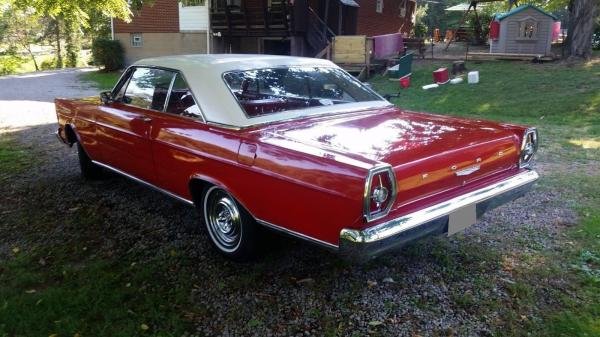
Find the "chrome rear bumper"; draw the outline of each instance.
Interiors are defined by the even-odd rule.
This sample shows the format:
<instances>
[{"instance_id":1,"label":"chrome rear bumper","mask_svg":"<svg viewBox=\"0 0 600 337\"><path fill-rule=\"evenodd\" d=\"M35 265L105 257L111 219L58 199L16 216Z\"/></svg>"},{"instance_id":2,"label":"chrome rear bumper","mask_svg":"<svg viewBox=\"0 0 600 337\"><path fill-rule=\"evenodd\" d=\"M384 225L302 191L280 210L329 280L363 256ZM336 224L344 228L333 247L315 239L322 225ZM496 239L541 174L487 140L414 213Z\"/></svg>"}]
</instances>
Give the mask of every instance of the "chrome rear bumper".
<instances>
[{"instance_id":1,"label":"chrome rear bumper","mask_svg":"<svg viewBox=\"0 0 600 337\"><path fill-rule=\"evenodd\" d=\"M465 206L475 205L477 218L487 211L522 196L529 191L532 185L540 177L534 170L520 173L510 178L426 208L363 230L343 229L340 233L339 253L344 257L354 260L363 260L374 257L392 249L398 248L412 241L428 235L441 234L448 231L448 222L449 214Z\"/></svg>"}]
</instances>

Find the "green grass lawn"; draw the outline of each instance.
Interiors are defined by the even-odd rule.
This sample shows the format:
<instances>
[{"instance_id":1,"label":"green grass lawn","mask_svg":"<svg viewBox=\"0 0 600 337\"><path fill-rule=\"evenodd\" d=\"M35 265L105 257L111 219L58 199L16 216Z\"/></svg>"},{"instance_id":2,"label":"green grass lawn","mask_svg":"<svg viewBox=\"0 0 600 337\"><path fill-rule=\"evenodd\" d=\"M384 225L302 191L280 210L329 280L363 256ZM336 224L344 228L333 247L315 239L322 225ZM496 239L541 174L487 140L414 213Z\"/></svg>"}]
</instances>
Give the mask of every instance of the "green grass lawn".
<instances>
[{"instance_id":1,"label":"green grass lawn","mask_svg":"<svg viewBox=\"0 0 600 337\"><path fill-rule=\"evenodd\" d=\"M115 85L121 75L121 72L113 72L95 71L87 72L82 74L80 78L84 81L90 82L94 86L101 90L111 90Z\"/></svg>"},{"instance_id":2,"label":"green grass lawn","mask_svg":"<svg viewBox=\"0 0 600 337\"><path fill-rule=\"evenodd\" d=\"M600 172L588 168L600 166L600 62L596 61L585 65L537 64L518 62L467 63L469 70L480 70L481 84L446 85L426 92L420 87L432 81L431 71L448 63L423 61L414 65L413 85L393 101L403 108L537 126L540 131L541 145L538 164L553 168L539 183L537 194L551 189L561 191L567 200L576 200L575 208L581 217L578 224L564 231L566 245L559 250L534 252L532 257L545 262L535 268L524 267L515 272L515 283L507 287L515 300L517 308L504 308L493 302L476 304L487 311L502 311L504 323L492 328L494 336L600 336L600 198ZM108 257L105 253L95 251L88 238L74 237L62 246L10 247L9 259L0 260L0 337L35 336L182 336L189 327L186 317L190 304L189 295L194 284L185 277L203 266L185 258L159 250L152 260L139 263L131 255ZM31 154L7 135L0 133L0 181L23 171L32 163ZM553 275L561 275L566 281L565 290L553 290L540 296L555 296L555 306L539 308L543 315L539 320L523 320L518 313L527 312L537 305L535 299L538 283L547 281ZM99 223L97 210L88 204L76 211L63 226L93 229ZM81 76L103 90L112 88L120 73L89 72ZM460 278L470 273L467 262L455 261L441 245L433 254L440 262L461 272ZM464 256L479 261L496 261L497 252L487 252L474 244L464 247ZM397 93L397 84L381 76L370 81L380 93ZM456 294L456 302L467 310L475 304L469 294ZM246 275L248 282L265 282L257 276ZM37 222L24 216L22 226ZM326 325L326 316L314 313ZM244 287L232 282L223 287ZM262 324L259 320L239 324ZM169 274L176 275L175 280L167 278ZM492 281L481 279L483 285Z\"/></svg>"},{"instance_id":3,"label":"green grass lawn","mask_svg":"<svg viewBox=\"0 0 600 337\"><path fill-rule=\"evenodd\" d=\"M467 69L480 71L480 84L469 84L465 82L456 85L448 84L429 90L422 90L422 86L433 82L432 71L440 67L450 67L449 62L423 61L414 64L411 87L400 92L401 97L391 99L394 103L405 109L531 125L539 128L541 143L538 162L551 165L562 162L565 169L554 172L540 182L542 188L549 186L565 189L579 204L576 208L581 216L581 224L567 233L575 244L561 252L552 252L546 257L552 262L547 268L574 275L572 297L561 295L562 308L547 311L547 315L542 322L532 323L529 328L541 336L600 336L600 208L600 171L590 173L586 166L600 167L600 58L583 65L547 64L535 64L520 62L467 62ZM370 80L375 89L382 94L399 92L398 82L379 76ZM540 279L539 270L526 270L524 275L531 280ZM521 293L531 293L536 284L520 283ZM526 335L525 331L505 331L499 335Z\"/></svg>"}]
</instances>

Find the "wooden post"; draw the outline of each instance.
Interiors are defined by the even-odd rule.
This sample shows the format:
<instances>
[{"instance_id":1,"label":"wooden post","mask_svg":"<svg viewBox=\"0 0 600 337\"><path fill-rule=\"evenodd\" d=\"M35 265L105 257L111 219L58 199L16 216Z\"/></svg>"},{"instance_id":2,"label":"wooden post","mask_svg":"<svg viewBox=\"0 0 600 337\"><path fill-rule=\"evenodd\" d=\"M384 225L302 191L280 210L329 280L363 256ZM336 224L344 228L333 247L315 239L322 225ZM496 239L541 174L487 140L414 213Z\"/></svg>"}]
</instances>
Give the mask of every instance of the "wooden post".
<instances>
[{"instance_id":1,"label":"wooden post","mask_svg":"<svg viewBox=\"0 0 600 337\"><path fill-rule=\"evenodd\" d=\"M338 13L338 30L337 34L340 35L342 35L342 27L343 13L342 15L343 6L341 2L339 2Z\"/></svg>"},{"instance_id":2,"label":"wooden post","mask_svg":"<svg viewBox=\"0 0 600 337\"><path fill-rule=\"evenodd\" d=\"M242 8L244 13L244 17L245 19L247 32L251 31L250 30L250 25L248 12L247 8L247 4L246 1L242 1Z\"/></svg>"},{"instance_id":3,"label":"wooden post","mask_svg":"<svg viewBox=\"0 0 600 337\"><path fill-rule=\"evenodd\" d=\"M329 12L330 0L326 0L325 2L325 6L324 17L323 22L325 23L325 27L323 29L323 35L325 35L326 37L328 25L328 18Z\"/></svg>"},{"instance_id":4,"label":"wooden post","mask_svg":"<svg viewBox=\"0 0 600 337\"><path fill-rule=\"evenodd\" d=\"M262 0L261 3L261 4L263 11L263 17L264 21L265 33L268 37L269 33L269 14L267 6L267 0Z\"/></svg>"},{"instance_id":5,"label":"wooden post","mask_svg":"<svg viewBox=\"0 0 600 337\"><path fill-rule=\"evenodd\" d=\"M226 5L225 8L226 20L226 24L227 22L229 35L230 37L232 34L232 26L231 17L231 13L230 9L228 5Z\"/></svg>"},{"instance_id":6,"label":"wooden post","mask_svg":"<svg viewBox=\"0 0 600 337\"><path fill-rule=\"evenodd\" d=\"M475 24L475 37L477 40L478 45L482 39L481 33L482 34L481 28L481 24L477 13L477 4L476 1L474 6Z\"/></svg>"}]
</instances>

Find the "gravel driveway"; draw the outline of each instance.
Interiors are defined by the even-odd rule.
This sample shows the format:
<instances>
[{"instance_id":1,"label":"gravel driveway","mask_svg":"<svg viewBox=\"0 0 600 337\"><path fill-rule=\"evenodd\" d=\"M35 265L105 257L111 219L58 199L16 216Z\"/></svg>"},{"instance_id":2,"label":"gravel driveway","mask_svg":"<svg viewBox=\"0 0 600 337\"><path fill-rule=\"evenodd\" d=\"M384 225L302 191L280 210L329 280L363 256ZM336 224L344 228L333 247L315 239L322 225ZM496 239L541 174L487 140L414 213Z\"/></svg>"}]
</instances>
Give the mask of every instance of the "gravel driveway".
<instances>
[{"instance_id":1,"label":"gravel driveway","mask_svg":"<svg viewBox=\"0 0 600 337\"><path fill-rule=\"evenodd\" d=\"M53 102L55 97L76 97L98 95L98 90L90 88L88 84L78 81L78 77L82 72L96 70L93 68L85 69L69 69L0 77L0 128L17 127L56 122Z\"/></svg>"},{"instance_id":2,"label":"gravel driveway","mask_svg":"<svg viewBox=\"0 0 600 337\"><path fill-rule=\"evenodd\" d=\"M330 253L294 240L275 236L261 260L251 264L236 264L223 259L212 251L203 232L189 230L196 222L195 210L121 177L111 176L101 181L87 182L80 178L75 151L59 143L52 134L55 129L52 100L56 96L77 96L94 95L98 92L77 80L80 70L62 71L0 78L0 127L34 154L36 165L0 187L3 201L0 205L0 258L9 254L9 246L29 247L38 245L75 244L83 237L97 243L89 248L106 257L134 254L140 264L157 255L177 255L195 264L190 276L196 285L188 293L194 308L184 314L196 328L191 335L250 336L485 336L501 326L507 311L512 311L515 299L512 293L514 257L529 251L553 249L560 244L560 230L576 221L574 213L562 200L560 191L548 189L542 194L533 194L486 215L479 224L452 238L431 238L362 266L347 265ZM168 274L176 285L180 270L156 271ZM83 225L69 221L69 217L90 217ZM541 295L539 307L552 300ZM525 313L529 319L535 319L537 312Z\"/></svg>"}]
</instances>

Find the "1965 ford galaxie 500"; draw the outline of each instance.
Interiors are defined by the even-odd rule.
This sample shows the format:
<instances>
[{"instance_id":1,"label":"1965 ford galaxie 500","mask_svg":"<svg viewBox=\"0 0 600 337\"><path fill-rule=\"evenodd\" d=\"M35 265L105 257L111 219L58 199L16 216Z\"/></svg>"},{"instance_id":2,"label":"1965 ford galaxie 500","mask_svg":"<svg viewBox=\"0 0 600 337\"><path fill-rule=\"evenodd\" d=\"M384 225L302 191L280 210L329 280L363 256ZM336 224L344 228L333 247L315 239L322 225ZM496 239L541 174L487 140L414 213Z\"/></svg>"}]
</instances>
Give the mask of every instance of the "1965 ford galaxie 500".
<instances>
[{"instance_id":1,"label":"1965 ford galaxie 500","mask_svg":"<svg viewBox=\"0 0 600 337\"><path fill-rule=\"evenodd\" d=\"M219 252L233 259L245 259L256 251L261 226L287 233L355 258L372 257L426 235L457 232L472 224L487 210L523 195L538 177L531 164L538 145L537 129L513 125L405 111L396 107L329 61L305 58L258 55L187 55L141 60L126 70L112 91L102 93L99 98L75 99L56 99L59 139L70 145L76 144L83 177L93 177L108 169L153 187L173 197L198 208L212 244Z\"/></svg>"}]
</instances>

